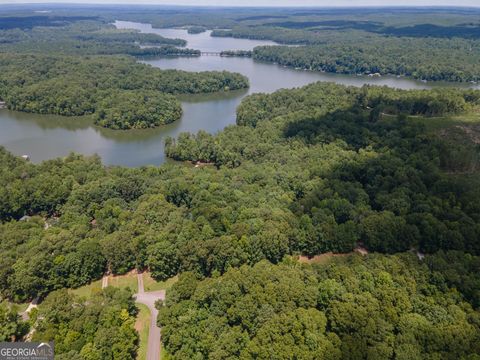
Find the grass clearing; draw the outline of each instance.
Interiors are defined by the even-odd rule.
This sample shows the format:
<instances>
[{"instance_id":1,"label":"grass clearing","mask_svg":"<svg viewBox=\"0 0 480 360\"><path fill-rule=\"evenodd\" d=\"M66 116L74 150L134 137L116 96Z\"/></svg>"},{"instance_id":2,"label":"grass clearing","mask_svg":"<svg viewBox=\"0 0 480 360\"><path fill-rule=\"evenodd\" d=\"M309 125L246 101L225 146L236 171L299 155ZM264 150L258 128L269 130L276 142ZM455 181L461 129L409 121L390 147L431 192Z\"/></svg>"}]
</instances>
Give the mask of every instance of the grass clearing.
<instances>
[{"instance_id":1,"label":"grass clearing","mask_svg":"<svg viewBox=\"0 0 480 360\"><path fill-rule=\"evenodd\" d=\"M113 275L108 276L108 285L111 286L121 288L129 288L135 293L139 292L138 291L138 287L137 274L134 270L124 275L112 276Z\"/></svg>"},{"instance_id":2,"label":"grass clearing","mask_svg":"<svg viewBox=\"0 0 480 360\"><path fill-rule=\"evenodd\" d=\"M125 275L115 276L112 275L108 276L108 285L120 288L125 288L129 287L132 291L136 293L138 289L137 277L136 272L131 272ZM68 289L69 293L86 298L90 298L93 294L102 290L102 278L89 284L76 289Z\"/></svg>"},{"instance_id":3,"label":"grass clearing","mask_svg":"<svg viewBox=\"0 0 480 360\"><path fill-rule=\"evenodd\" d=\"M115 276L112 275L108 276L108 286L111 286L119 288L130 288L134 293L138 293L138 280L136 271L132 271L127 274ZM165 281L158 282L151 277L150 273L146 272L143 273L144 285L144 290L147 292L152 291L167 290L178 281L178 276L173 277ZM69 289L68 291L72 294L83 297L88 298L93 294L102 290L102 278L89 284L76 289ZM20 304L19 306L25 305L25 309L29 304Z\"/></svg>"},{"instance_id":4,"label":"grass clearing","mask_svg":"<svg viewBox=\"0 0 480 360\"><path fill-rule=\"evenodd\" d=\"M330 263L333 259L338 258L346 257L350 256L354 254L358 254L364 256L368 255L368 250L361 246L357 246L352 252L348 253L337 253L329 252L311 257L303 256L298 256L297 261L303 264L326 264Z\"/></svg>"},{"instance_id":5,"label":"grass clearing","mask_svg":"<svg viewBox=\"0 0 480 360\"><path fill-rule=\"evenodd\" d=\"M9 308L15 308L17 313L19 313L20 314L25 312L29 305L29 303L15 303L8 301L5 300L5 302ZM2 302L2 300L0 300L0 305Z\"/></svg>"},{"instance_id":6,"label":"grass clearing","mask_svg":"<svg viewBox=\"0 0 480 360\"><path fill-rule=\"evenodd\" d=\"M313 257L310 258L305 256L299 256L298 259L299 262L305 264L326 264L330 262L333 258L341 256L348 256L345 254L335 254L330 252L321 255L317 255Z\"/></svg>"},{"instance_id":7,"label":"grass clearing","mask_svg":"<svg viewBox=\"0 0 480 360\"><path fill-rule=\"evenodd\" d=\"M22 313L26 311L29 305L29 303L15 304L13 304L15 303L11 304L17 308L19 313Z\"/></svg>"},{"instance_id":8,"label":"grass clearing","mask_svg":"<svg viewBox=\"0 0 480 360\"><path fill-rule=\"evenodd\" d=\"M409 117L410 121L411 121L425 125L428 131L435 132L452 126L461 125L471 125L476 123L480 123L480 113L476 112L465 114L452 116L438 117Z\"/></svg>"},{"instance_id":9,"label":"grass clearing","mask_svg":"<svg viewBox=\"0 0 480 360\"><path fill-rule=\"evenodd\" d=\"M70 289L68 290L71 294L82 297L89 298L91 297L91 295L97 292L100 292L102 287L102 280L100 279L89 284L76 289Z\"/></svg>"},{"instance_id":10,"label":"grass clearing","mask_svg":"<svg viewBox=\"0 0 480 360\"><path fill-rule=\"evenodd\" d=\"M166 290L170 288L174 284L178 281L178 276L176 276L161 282L158 282L151 277L150 273L145 272L147 273L143 273L144 288L145 292L162 290Z\"/></svg>"},{"instance_id":11,"label":"grass clearing","mask_svg":"<svg viewBox=\"0 0 480 360\"><path fill-rule=\"evenodd\" d=\"M137 360L145 360L147 355L148 340L150 319L151 315L148 307L139 303L135 303L139 310L136 320L135 327L139 334L139 347L137 355Z\"/></svg>"}]
</instances>

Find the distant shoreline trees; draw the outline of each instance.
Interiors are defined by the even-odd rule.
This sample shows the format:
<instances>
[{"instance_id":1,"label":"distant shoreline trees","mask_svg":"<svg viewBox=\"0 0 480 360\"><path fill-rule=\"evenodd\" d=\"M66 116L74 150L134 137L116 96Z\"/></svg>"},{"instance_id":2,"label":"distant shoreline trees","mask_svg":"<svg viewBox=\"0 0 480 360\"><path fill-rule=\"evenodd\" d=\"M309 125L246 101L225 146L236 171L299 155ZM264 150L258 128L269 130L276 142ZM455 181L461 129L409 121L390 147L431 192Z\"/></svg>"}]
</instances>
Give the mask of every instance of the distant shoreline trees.
<instances>
[{"instance_id":1,"label":"distant shoreline trees","mask_svg":"<svg viewBox=\"0 0 480 360\"><path fill-rule=\"evenodd\" d=\"M257 60L275 63L290 67L334 73L351 74L374 74L407 76L417 79L432 81L467 82L480 82L480 50L477 40L468 38L436 38L381 36L377 34L351 30L347 31L333 30L311 31L300 29L270 26L238 26L230 30L213 30L212 36L219 37L246 38L260 40L270 40L283 44L298 45L300 46L261 46L254 49L252 57Z\"/></svg>"},{"instance_id":2,"label":"distant shoreline trees","mask_svg":"<svg viewBox=\"0 0 480 360\"><path fill-rule=\"evenodd\" d=\"M166 124L179 119L181 115L180 103L172 94L193 94L235 90L249 87L248 79L242 75L228 72L208 72L192 73L174 70L162 70L146 65L137 63L133 58L117 57L83 57L39 55L0 54L0 81L3 85L0 90L0 98L4 99L8 108L12 110L43 114L52 114L68 116L78 116L94 114L98 125L116 129L145 128ZM113 115L121 110L125 115ZM157 99L151 108L153 98ZM153 110L156 114L146 114ZM142 97L149 100L139 101ZM110 108L105 108L108 103Z\"/></svg>"}]
</instances>

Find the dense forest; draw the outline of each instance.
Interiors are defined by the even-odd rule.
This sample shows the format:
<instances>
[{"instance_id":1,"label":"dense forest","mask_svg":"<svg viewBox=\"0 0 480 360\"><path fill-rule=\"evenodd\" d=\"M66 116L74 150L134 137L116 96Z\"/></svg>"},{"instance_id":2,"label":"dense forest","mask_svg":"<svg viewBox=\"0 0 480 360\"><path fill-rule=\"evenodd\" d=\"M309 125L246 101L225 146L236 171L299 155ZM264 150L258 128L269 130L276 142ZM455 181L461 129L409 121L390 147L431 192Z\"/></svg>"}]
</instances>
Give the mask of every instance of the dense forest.
<instances>
[{"instance_id":1,"label":"dense forest","mask_svg":"<svg viewBox=\"0 0 480 360\"><path fill-rule=\"evenodd\" d=\"M476 82L480 81L480 68L478 59L480 55L480 27L477 9L432 9L424 10L416 9L392 10L391 9L356 9L353 14L351 10L329 9L308 9L308 11L297 9L272 9L208 10L192 12L187 9L168 14L150 15L149 21L155 26L162 27L187 26L193 23L198 26L213 29L211 36L243 38L275 41L281 44L304 45L299 47L271 46L257 48L252 56L256 59L298 68L337 73L354 74L391 74L432 81L445 81ZM124 14L122 18L133 20L139 20L134 14ZM245 56L249 53L228 52L229 56L236 55Z\"/></svg>"},{"instance_id":2,"label":"dense forest","mask_svg":"<svg viewBox=\"0 0 480 360\"><path fill-rule=\"evenodd\" d=\"M319 42L316 35L307 31L289 29L278 27L262 27L258 26L252 27L239 26L234 28L231 30L213 30L211 35L214 37L222 37L245 38L259 40L272 40L279 43L284 44L296 45L315 44Z\"/></svg>"},{"instance_id":3,"label":"dense forest","mask_svg":"<svg viewBox=\"0 0 480 360\"><path fill-rule=\"evenodd\" d=\"M112 91L109 95L98 104L96 123L101 126L114 129L138 129L158 126L167 124L180 119L182 112L181 106L172 95L167 95L159 92L151 91L133 92L135 91Z\"/></svg>"},{"instance_id":4,"label":"dense forest","mask_svg":"<svg viewBox=\"0 0 480 360\"><path fill-rule=\"evenodd\" d=\"M200 17L203 25L213 28L212 36L272 40L282 44L303 45L299 47L262 47L255 50L254 55L255 59L298 68L337 73L354 74L391 74L433 81L445 81L478 82L480 70L478 58L480 57L480 27L477 9L471 9L467 12L454 8L447 16L444 9L430 9L424 13L418 9L393 10L383 9L356 9L354 13L348 10L326 9L318 12L311 8L307 11L279 9L253 13L244 8L243 13L236 13L226 10L217 15L226 23L220 24L220 19L212 20L205 14ZM162 27L173 21L160 17L152 21ZM187 14L178 14L176 22L181 25L186 20Z\"/></svg>"},{"instance_id":5,"label":"dense forest","mask_svg":"<svg viewBox=\"0 0 480 360\"><path fill-rule=\"evenodd\" d=\"M319 30L324 29L347 30L354 29L367 31L378 34L402 36L457 37L471 38L478 34L478 16L480 12L478 8L446 7L438 7L420 8L416 7L392 8L358 7L354 9L333 7L319 8L272 7L268 8L250 7L225 8L191 7L176 8L152 7L147 11L141 11L133 12L130 8L118 6L114 9L110 8L97 9L96 14L113 22L117 19L149 23L158 28L186 27L197 26L204 27L208 29L232 29L236 27L274 26L290 29ZM92 17L92 12L85 9L77 8L77 14L88 17Z\"/></svg>"},{"instance_id":6,"label":"dense forest","mask_svg":"<svg viewBox=\"0 0 480 360\"><path fill-rule=\"evenodd\" d=\"M252 162L257 166L268 166L269 170L282 172L279 181L289 185L284 190L291 192L292 200L288 208L298 215L300 234L292 235L296 240L284 236L282 248L294 250L311 255L328 251L350 252L359 240L370 249L385 252L405 251L414 246L428 252L444 249L468 250L478 254L478 208L469 202L479 195L473 187L460 185L457 179L445 176L441 170L460 172L478 169L478 145L473 143L456 144L454 149L447 150L440 139L428 136L422 126L407 120L404 114L444 115L451 110L461 112L479 103L478 91L441 90L429 91L401 91L384 88L368 87L361 89L319 83L301 89L280 91L271 95L254 95L246 99L238 109L237 122L240 126L228 128L217 136L201 133L197 135L183 134L176 140L167 141L167 155L175 159L210 162L218 166L237 167ZM456 216L445 196L454 196ZM275 261L282 257L271 256L270 260ZM457 240L453 243L450 234Z\"/></svg>"},{"instance_id":7,"label":"dense forest","mask_svg":"<svg viewBox=\"0 0 480 360\"><path fill-rule=\"evenodd\" d=\"M229 57L252 57L253 55L253 51L243 50L225 50L227 51L222 51L220 54L220 56Z\"/></svg>"},{"instance_id":8,"label":"dense forest","mask_svg":"<svg viewBox=\"0 0 480 360\"><path fill-rule=\"evenodd\" d=\"M478 60L480 56L480 43L473 43L467 40L423 39L366 38L360 34L354 37L353 43L349 40L344 42L334 38L326 44L312 46L290 47L279 46L257 47L253 53L253 58L257 60L272 62L297 68L336 73L351 74L391 74L411 77L424 80L437 81L475 82L480 81L480 66Z\"/></svg>"},{"instance_id":9,"label":"dense forest","mask_svg":"<svg viewBox=\"0 0 480 360\"><path fill-rule=\"evenodd\" d=\"M404 114L427 116L469 112L479 105L479 92L458 90L408 91L371 87L361 89L319 83L295 90L283 90L271 95L254 95L246 99L238 111L238 126L232 126L214 136L201 131L196 135L184 134L167 142L167 154L175 159L207 162L217 165L197 168L173 165L132 169L102 167L99 159L74 156L33 165L3 151L1 162L0 218L5 222L0 226L2 259L0 291L4 297L24 301L60 288L81 286L99 277L107 268L115 274L122 274L134 268L151 270L156 279L165 279L185 270L208 276L244 264L253 264L265 258L276 264L287 254L315 255L329 251L350 252L361 242L369 251L392 253L417 249L428 254L444 249L480 254L479 200L478 181L457 174L474 174L480 163L478 143L464 135L462 140L449 143L441 135L429 133L416 117L408 118ZM26 221L17 221L25 215L33 216Z\"/></svg>"},{"instance_id":10,"label":"dense forest","mask_svg":"<svg viewBox=\"0 0 480 360\"><path fill-rule=\"evenodd\" d=\"M387 37L358 30L343 32L331 30L323 30L319 32L313 32L304 30L269 27L242 27L227 31L213 31L212 36L232 37L271 40L286 44L300 44L309 46L290 47L282 46L269 46L257 47L253 53L253 59L271 62L298 68L336 73L353 74L392 74L434 81L450 81L467 82L480 80L480 66L478 60L480 56L480 44L479 40L455 38L451 39L437 38L439 39L412 37Z\"/></svg>"},{"instance_id":11,"label":"dense forest","mask_svg":"<svg viewBox=\"0 0 480 360\"><path fill-rule=\"evenodd\" d=\"M107 55L126 54L134 56L141 56L162 55L158 49L169 49L173 47L177 48L179 55L194 51L190 49L183 49L187 42L182 39L169 39L156 34L141 33L133 30L120 30L98 18L90 18L66 17L64 22L58 23L56 16L48 17L43 16L46 20L40 26L38 20L23 17L20 22L17 17L6 17L0 18L0 23L7 22L13 19L19 28L8 27L0 28L0 51L5 52L36 53L44 53L51 54L55 52L73 55Z\"/></svg>"},{"instance_id":12,"label":"dense forest","mask_svg":"<svg viewBox=\"0 0 480 360\"><path fill-rule=\"evenodd\" d=\"M273 62L288 66L338 73L357 74L379 73L406 76L433 81L479 81L480 27L477 9L448 9L409 9L399 10L359 9L353 14L350 10L326 9L322 11L293 9L237 9L190 9L160 10L153 8L148 12L137 13L120 8L113 12L107 9L97 9L95 15L76 9L80 16L67 17L61 12L47 16L4 17L0 29L0 51L43 52L56 51L73 54L127 54L135 56L199 56L195 50L178 48L185 45L185 41L180 39L167 39L155 34L145 34L129 30L118 31L109 23L119 19L151 23L156 27L186 27L189 33L196 34L213 28L212 36L273 40L282 44L304 45L300 47L264 47L256 49L254 57L259 60ZM20 28L14 28L13 23L18 23ZM139 44L155 46L144 47Z\"/></svg>"},{"instance_id":13,"label":"dense forest","mask_svg":"<svg viewBox=\"0 0 480 360\"><path fill-rule=\"evenodd\" d=\"M65 290L53 292L42 302L42 307L34 314L35 330L32 340L41 342L54 341L55 347L55 359L64 360L109 359L135 359L138 346L138 335L134 327L137 310L132 295L129 291L110 287L96 294L87 300L70 294Z\"/></svg>"},{"instance_id":14,"label":"dense forest","mask_svg":"<svg viewBox=\"0 0 480 360\"><path fill-rule=\"evenodd\" d=\"M167 94L191 94L233 90L248 87L248 79L242 75L228 72L213 72L191 73L174 70L162 70L138 63L134 59L121 57L77 57L61 55L40 55L0 54L0 98L5 101L9 109L42 114L54 114L72 116L95 114L99 125L116 129L143 128L156 126L178 120L181 115L180 103L176 98ZM159 113L150 113L153 109Z\"/></svg>"},{"instance_id":15,"label":"dense forest","mask_svg":"<svg viewBox=\"0 0 480 360\"><path fill-rule=\"evenodd\" d=\"M19 310L17 306L12 305L5 301L1 301L0 304L0 342L17 341L23 339L30 329L28 322L23 321L18 313Z\"/></svg>"},{"instance_id":16,"label":"dense forest","mask_svg":"<svg viewBox=\"0 0 480 360\"><path fill-rule=\"evenodd\" d=\"M395 256L370 255L363 259L358 255L335 259L328 264L302 265L288 259L276 266L264 261L252 267L244 266L239 269L231 269L221 276L200 280L190 273L183 274L180 280L168 294L167 306L160 308L159 323L162 327L162 339L168 352L176 359L200 358L205 359L352 359L412 360L441 359L474 359L480 356L480 337L479 312L473 309L460 292L451 290L445 277L431 269L430 263L451 255L447 254L429 257L422 263L411 253ZM478 256L475 260L479 266L480 260ZM450 271L448 264L443 270Z\"/></svg>"},{"instance_id":17,"label":"dense forest","mask_svg":"<svg viewBox=\"0 0 480 360\"><path fill-rule=\"evenodd\" d=\"M187 30L189 34L198 34L203 33L207 30L206 27L200 26L189 26Z\"/></svg>"},{"instance_id":18,"label":"dense forest","mask_svg":"<svg viewBox=\"0 0 480 360\"><path fill-rule=\"evenodd\" d=\"M200 51L184 48L186 41L181 39L170 39L154 34L146 34L130 30L119 30L98 17L30 16L20 17L1 17L5 23L0 29L0 100L5 101L9 109L33 113L78 116L94 114L96 125L116 129L151 128L178 120L181 116L180 102L172 95L206 93L248 88L248 79L240 74L217 72L191 73L172 70L163 71L137 62L126 55L138 57L179 56L200 56Z\"/></svg>"},{"instance_id":19,"label":"dense forest","mask_svg":"<svg viewBox=\"0 0 480 360\"><path fill-rule=\"evenodd\" d=\"M103 165L100 157L75 154L34 164L0 149L0 341L54 341L58 360L135 360L139 344L134 324L137 311L131 291L107 288L86 299L68 291L100 279L105 273L124 274L133 269L149 271L158 282L179 275L179 280L158 305L166 356L175 359L461 359L480 359L480 164L479 91L444 88L432 90L403 90L371 86L358 88L318 82L301 88L247 96L238 107L236 123L217 133L184 133L166 140L165 152L171 160L163 165L132 168ZM185 41L130 31L117 31L110 24L117 19L148 22L158 26L182 26L194 33L214 28L214 36L254 37L303 46L257 48L253 52L225 51L223 56L247 56L291 66L344 73L392 73L430 80L478 81L478 11L448 9L381 11L370 9L349 10L263 9L151 9L135 12L127 8L99 8L94 12L78 7L75 17L65 15L69 10L56 10L48 15L13 15L0 19L0 98L11 110L74 116L89 115L98 125L115 129L149 128L169 123L181 117L181 108L175 96L248 88L248 79L239 74L224 72L189 73L175 70L160 70L138 62L134 56L174 54L198 56L198 50L185 49ZM15 304L39 298L40 306L24 322Z\"/></svg>"}]
</instances>

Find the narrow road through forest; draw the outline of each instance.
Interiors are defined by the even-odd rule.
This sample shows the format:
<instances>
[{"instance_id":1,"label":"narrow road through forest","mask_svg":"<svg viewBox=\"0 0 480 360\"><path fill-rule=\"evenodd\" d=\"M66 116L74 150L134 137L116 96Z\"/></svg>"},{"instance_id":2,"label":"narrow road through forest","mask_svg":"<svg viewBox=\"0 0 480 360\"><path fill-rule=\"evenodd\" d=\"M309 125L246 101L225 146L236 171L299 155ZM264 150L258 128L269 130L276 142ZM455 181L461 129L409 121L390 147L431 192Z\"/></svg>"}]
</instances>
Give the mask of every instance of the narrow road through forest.
<instances>
[{"instance_id":1,"label":"narrow road through forest","mask_svg":"<svg viewBox=\"0 0 480 360\"><path fill-rule=\"evenodd\" d=\"M157 325L157 319L158 311L155 307L155 302L159 299L165 300L165 292L164 290L149 292L144 292L143 275L142 273L137 274L138 288L138 292L139 293L135 294L136 301L147 306L149 308L151 316L150 321L149 333L148 340L147 355L146 360L160 360L160 350L161 342L160 329Z\"/></svg>"}]
</instances>

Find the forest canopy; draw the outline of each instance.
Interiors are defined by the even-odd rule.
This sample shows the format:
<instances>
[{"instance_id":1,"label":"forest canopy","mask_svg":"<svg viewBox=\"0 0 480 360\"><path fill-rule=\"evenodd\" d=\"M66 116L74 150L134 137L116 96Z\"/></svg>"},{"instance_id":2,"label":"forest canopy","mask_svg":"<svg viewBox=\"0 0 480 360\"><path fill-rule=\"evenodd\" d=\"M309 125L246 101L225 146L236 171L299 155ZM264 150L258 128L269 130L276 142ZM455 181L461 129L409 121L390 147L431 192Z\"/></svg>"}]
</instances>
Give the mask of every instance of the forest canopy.
<instances>
[{"instance_id":1,"label":"forest canopy","mask_svg":"<svg viewBox=\"0 0 480 360\"><path fill-rule=\"evenodd\" d=\"M50 294L43 302L36 315L35 333L33 335L33 341L45 342L54 341L55 347L55 359L66 360L101 359L119 359L132 360L136 358L138 347L138 334L134 327L136 315L138 311L136 307L130 291L109 287L104 290L94 294L88 300L71 294L66 290L61 290Z\"/></svg>"},{"instance_id":2,"label":"forest canopy","mask_svg":"<svg viewBox=\"0 0 480 360\"><path fill-rule=\"evenodd\" d=\"M137 92L131 91L120 91L111 93L99 103L97 111L96 124L105 127L115 129L139 129L159 126L167 124L180 119L182 112L181 106L172 95L155 92Z\"/></svg>"},{"instance_id":3,"label":"forest canopy","mask_svg":"<svg viewBox=\"0 0 480 360\"><path fill-rule=\"evenodd\" d=\"M162 357L170 359L307 359L475 360L480 358L480 91L449 88L410 91L371 86L358 88L318 82L301 88L247 96L238 108L236 124L216 133L185 133L165 141L165 152L171 160L161 166L130 167L104 166L99 156L72 155L35 164L0 149L0 341L54 341L58 360L132 360L139 356L139 334L134 323L138 312L131 291L111 288L93 290L89 298L73 295L73 290L105 276L148 271L154 280L178 279L177 283L157 305L162 333ZM293 67L353 74L380 72L431 80L478 81L478 10L472 9L281 9L203 9L149 7L135 12L129 7L75 7L76 16L64 16L71 8L60 5L46 15L17 15L15 6L8 20L0 19L0 98L12 110L65 115L87 115L100 125L116 129L147 128L166 124L182 116L176 95L245 89L249 82L243 75L224 72L191 73L157 69L140 63L132 56L163 55L199 56L198 50L187 49L183 40L113 29L115 19L149 22L158 27L183 27L192 33L213 29L213 35L268 39L298 47L261 47L252 51L224 51L223 56L248 56ZM36 299L41 302L25 322L15 304Z\"/></svg>"},{"instance_id":4,"label":"forest canopy","mask_svg":"<svg viewBox=\"0 0 480 360\"><path fill-rule=\"evenodd\" d=\"M192 52L193 50L184 48L186 41L182 39L169 39L156 34L141 33L134 30L117 30L114 25L107 23L99 17L61 17L62 21L54 21L59 18L54 16L50 18L46 16L28 17L10 17L0 17L0 51L4 52L52 54L56 52L61 54L76 55L131 55L135 56L162 55L166 49L176 48L179 55L183 52ZM18 27L9 27L8 24L16 24Z\"/></svg>"},{"instance_id":5,"label":"forest canopy","mask_svg":"<svg viewBox=\"0 0 480 360\"><path fill-rule=\"evenodd\" d=\"M387 24L395 21L388 17L388 11L383 16L372 11L364 15L359 13L357 17L345 19L337 14L317 14L313 13L303 16L287 14L281 19L266 16L253 18L248 22L242 21L238 22L229 30L214 30L211 36L255 39L262 40L272 40L280 44L299 45L301 46L264 46L255 48L252 55L254 59L302 69L347 74L373 74L407 76L412 78L432 81L475 82L480 81L480 67L478 59L480 55L480 25L473 23L452 24L448 27L443 24L421 23L420 21L437 21L441 16L422 19L417 19L414 14L394 14L400 24ZM411 22L411 26L404 26L404 22Z\"/></svg>"},{"instance_id":6,"label":"forest canopy","mask_svg":"<svg viewBox=\"0 0 480 360\"><path fill-rule=\"evenodd\" d=\"M297 68L335 73L350 74L373 74L406 76L429 81L475 82L480 81L480 66L477 60L480 56L480 43L467 40L426 39L384 38L366 38L361 34L353 34L353 40L338 39L332 34L334 38L325 44L299 47L272 46L256 47L253 52L253 58L262 61L266 61Z\"/></svg>"},{"instance_id":7,"label":"forest canopy","mask_svg":"<svg viewBox=\"0 0 480 360\"><path fill-rule=\"evenodd\" d=\"M92 115L97 125L114 129L150 128L170 123L181 118L181 104L173 95L207 93L248 88L248 79L242 75L225 72L213 72L191 73L173 70L162 70L140 63L125 54L138 57L153 56L200 56L200 51L184 48L186 41L181 39L170 39L154 34L149 34L131 30L119 30L99 16L50 16L1 17L5 24L0 30L0 101L4 101L9 109L33 113L72 116Z\"/></svg>"},{"instance_id":8,"label":"forest canopy","mask_svg":"<svg viewBox=\"0 0 480 360\"><path fill-rule=\"evenodd\" d=\"M289 260L277 266L263 261L254 266L228 270L223 276L200 281L187 272L169 292L167 306L160 308L159 320L166 349L175 359L201 358L274 359L403 359L407 360L442 359L473 359L480 356L480 328L478 322L479 314L462 297L462 293L452 290L439 278L434 278L430 269L410 254L390 257L376 255L361 259L358 255L338 259L327 265L301 266Z\"/></svg>"},{"instance_id":9,"label":"forest canopy","mask_svg":"<svg viewBox=\"0 0 480 360\"><path fill-rule=\"evenodd\" d=\"M117 57L78 57L55 55L34 55L0 54L0 98L5 101L8 109L43 114L54 114L72 116L95 114L99 125L116 129L141 128L156 126L178 120L180 116L180 103L176 98L166 94L192 94L234 90L248 87L248 79L240 74L225 72L211 72L191 73L174 70L162 70L143 64L137 63L133 58ZM153 101L138 101L142 98L155 99L155 109L160 110L157 118L152 118L155 114L146 115ZM123 119L115 117L114 113L121 111L128 112Z\"/></svg>"},{"instance_id":10,"label":"forest canopy","mask_svg":"<svg viewBox=\"0 0 480 360\"><path fill-rule=\"evenodd\" d=\"M157 280L163 280L185 271L192 271L202 276L210 276L244 264L253 265L264 258L276 264L289 254L315 255L330 251L346 253L361 244L371 251L386 253L404 252L414 248L425 253L453 250L479 255L480 192L475 175L480 168L479 147L468 134L456 138L429 132L424 125L439 120L439 116L455 116L460 119L479 106L479 91L450 89L423 91L405 91L374 87L356 88L318 82L300 89L282 90L270 95L251 95L239 107L238 123L215 135L204 132L181 135L166 142L167 155L178 160L200 161L216 165L197 168L172 164L134 169L103 167L98 157L86 158L75 155L34 165L14 157L3 149L1 158L0 217L1 252L5 255L0 265L0 290L3 297L23 301L65 287L78 287L98 278L107 269L118 275L133 269L149 269ZM461 125L470 132L475 129ZM45 231L45 221L51 225ZM19 222L24 215L31 217Z\"/></svg>"}]
</instances>

